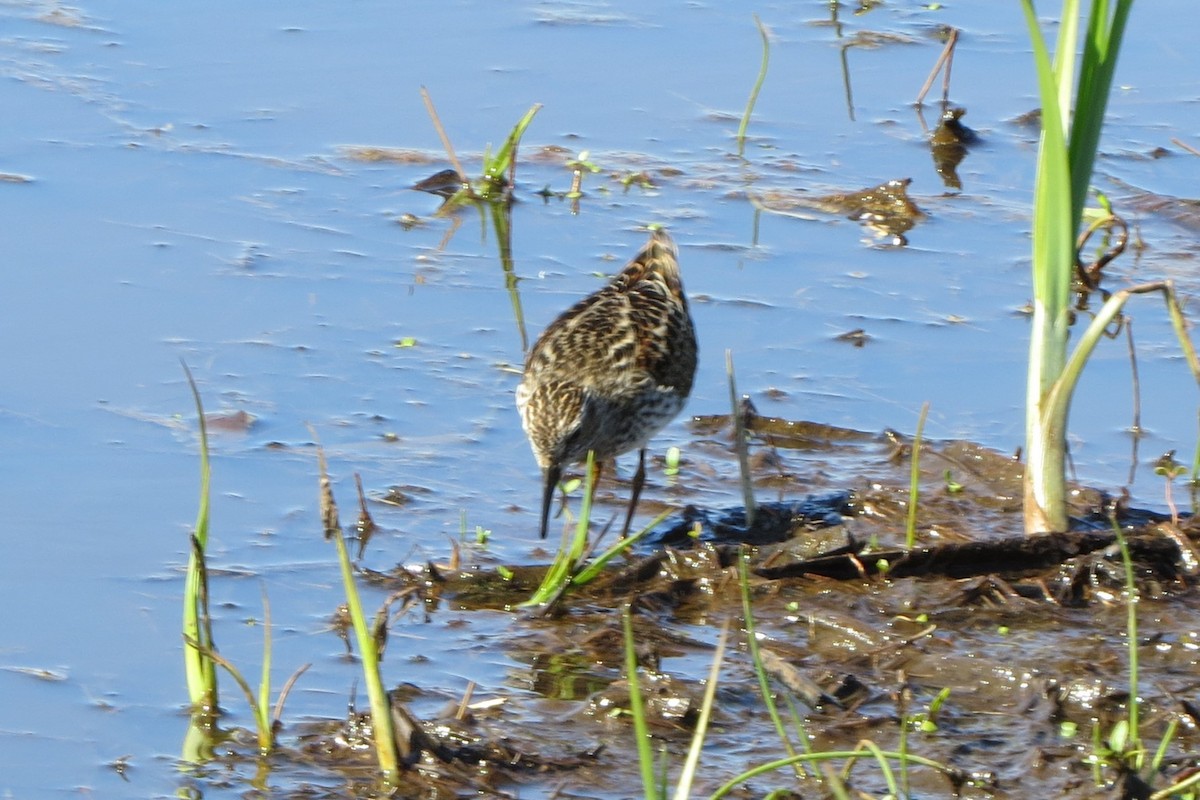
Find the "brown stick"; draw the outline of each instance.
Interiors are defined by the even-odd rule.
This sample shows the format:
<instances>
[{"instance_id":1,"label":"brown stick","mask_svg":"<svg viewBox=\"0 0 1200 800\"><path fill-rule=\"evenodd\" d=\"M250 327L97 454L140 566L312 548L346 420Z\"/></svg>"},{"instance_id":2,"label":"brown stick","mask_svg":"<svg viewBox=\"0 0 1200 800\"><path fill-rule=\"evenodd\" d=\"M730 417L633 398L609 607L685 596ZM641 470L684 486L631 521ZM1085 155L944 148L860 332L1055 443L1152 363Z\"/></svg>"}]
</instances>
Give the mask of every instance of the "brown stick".
<instances>
[{"instance_id":1,"label":"brown stick","mask_svg":"<svg viewBox=\"0 0 1200 800\"><path fill-rule=\"evenodd\" d=\"M1200 156L1200 151L1193 147L1176 138L1172 138L1170 141L1182 149L1195 155Z\"/></svg>"},{"instance_id":2,"label":"brown stick","mask_svg":"<svg viewBox=\"0 0 1200 800\"><path fill-rule=\"evenodd\" d=\"M943 103L948 99L950 72L950 68L959 32L957 28L951 28L945 45L918 94L916 101L916 106L921 106L938 73L945 65L945 73L943 83Z\"/></svg>"},{"instance_id":3,"label":"brown stick","mask_svg":"<svg viewBox=\"0 0 1200 800\"><path fill-rule=\"evenodd\" d=\"M465 185L469 184L466 174L458 160L452 145L436 111L429 93L423 85L420 90L424 103L442 143L447 155L461 182Z\"/></svg>"}]
</instances>

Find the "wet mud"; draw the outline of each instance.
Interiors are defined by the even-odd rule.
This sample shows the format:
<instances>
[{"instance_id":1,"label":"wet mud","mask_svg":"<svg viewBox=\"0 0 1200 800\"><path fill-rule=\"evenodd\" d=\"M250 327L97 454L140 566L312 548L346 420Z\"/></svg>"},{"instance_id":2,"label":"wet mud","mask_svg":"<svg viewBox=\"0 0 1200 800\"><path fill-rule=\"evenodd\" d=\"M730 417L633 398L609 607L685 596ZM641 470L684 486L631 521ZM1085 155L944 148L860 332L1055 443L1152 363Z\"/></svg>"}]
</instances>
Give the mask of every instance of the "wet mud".
<instances>
[{"instance_id":1,"label":"wet mud","mask_svg":"<svg viewBox=\"0 0 1200 800\"><path fill-rule=\"evenodd\" d=\"M519 665L506 686L483 687L417 722L408 764L413 783L396 796L455 797L468 793L502 796L620 797L639 785L624 668L621 611L631 609L642 688L655 746L678 766L697 720L716 629L727 619L735 631L733 648L723 658L713 726L708 733L697 796L706 796L748 767L783 757L787 751L769 720L751 661L738 564L746 559L752 626L773 699L794 714L790 747L818 752L849 751L863 744L909 752L937 763L906 770L912 797L1142 797L1145 784L1106 749L1109 736L1130 711L1124 569L1116 532L1127 541L1138 590L1141 737L1149 748L1171 737L1151 782L1159 787L1184 773L1197 746L1199 616L1188 600L1197 578L1195 521L1127 508L1104 494L1076 487L1073 530L1034 536L1020 534L1019 465L1013 458L961 441L923 443L917 547L904 548L911 442L894 432L874 434L752 415L755 493L786 495L781 485L802 452L807 470L821 470L821 460L857 459L864 477L858 486L762 502L749 529L743 508L713 509L690 503L658 525L649 539L594 581L567 594L551 609L515 610L535 589L545 568L480 564L461 551L454 560L366 575L374 585L408 595L426 622L445 612L511 614L510 637L493 645ZM306 726L296 757L342 776L354 797L372 795L369 721L355 712L344 722ZM816 767L786 767L740 782L728 796L834 797L830 775ZM859 758L846 767L844 783L859 796L884 797L888 781L878 764ZM730 417L693 419L697 439L722 444L727 461L734 460ZM420 687L406 685L392 693L398 708L429 705ZM694 476L727 472L729 464L708 456L683 467ZM623 487L616 487L597 515L619 514ZM703 497L703 478L694 481L696 499Z\"/></svg>"}]
</instances>

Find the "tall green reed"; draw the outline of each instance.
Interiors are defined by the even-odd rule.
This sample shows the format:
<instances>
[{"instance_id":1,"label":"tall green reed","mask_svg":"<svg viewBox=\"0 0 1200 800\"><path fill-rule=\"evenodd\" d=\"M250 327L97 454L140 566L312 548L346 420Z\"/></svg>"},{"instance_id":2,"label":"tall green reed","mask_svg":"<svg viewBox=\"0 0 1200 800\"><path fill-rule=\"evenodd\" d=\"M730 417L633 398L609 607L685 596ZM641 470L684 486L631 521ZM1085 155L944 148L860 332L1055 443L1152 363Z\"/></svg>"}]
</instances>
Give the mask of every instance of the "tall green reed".
<instances>
[{"instance_id":1,"label":"tall green reed","mask_svg":"<svg viewBox=\"0 0 1200 800\"><path fill-rule=\"evenodd\" d=\"M218 689L216 663L211 656L215 650L208 604L208 592L205 556L209 531L211 471L206 422L201 397L187 363L181 362L191 391L198 417L200 460L200 486L197 516L190 539L190 552L185 579L182 630L186 645L184 649L185 673L193 719L203 729L212 725L218 712Z\"/></svg>"},{"instance_id":2,"label":"tall green reed","mask_svg":"<svg viewBox=\"0 0 1200 800\"><path fill-rule=\"evenodd\" d=\"M374 745L381 775L386 787L397 787L400 781L401 767L392 704L383 682L381 670L382 650L380 639L386 629L387 611L385 607L375 625L369 625L356 585L353 566L341 527L329 477L324 452L318 441L317 453L320 477L319 486L319 501L325 539L334 542L340 569L348 612L355 635L364 681L368 691ZM310 431L316 440L316 431L310 427Z\"/></svg>"},{"instance_id":3,"label":"tall green reed","mask_svg":"<svg viewBox=\"0 0 1200 800\"><path fill-rule=\"evenodd\" d=\"M1095 0L1091 2L1081 61L1078 54L1081 0L1064 0L1053 62L1041 31L1032 0L1021 0L1035 58L1041 103L1042 134L1038 153L1033 216L1033 274L1034 296L1027 390L1026 467L1024 490L1025 527L1027 532L1063 530L1067 527L1066 494L1066 428L1070 399L1083 363L1067 356L1072 317L1070 304L1079 230L1117 60L1132 0ZM1101 333L1090 325L1075 351L1087 357Z\"/></svg>"}]
</instances>

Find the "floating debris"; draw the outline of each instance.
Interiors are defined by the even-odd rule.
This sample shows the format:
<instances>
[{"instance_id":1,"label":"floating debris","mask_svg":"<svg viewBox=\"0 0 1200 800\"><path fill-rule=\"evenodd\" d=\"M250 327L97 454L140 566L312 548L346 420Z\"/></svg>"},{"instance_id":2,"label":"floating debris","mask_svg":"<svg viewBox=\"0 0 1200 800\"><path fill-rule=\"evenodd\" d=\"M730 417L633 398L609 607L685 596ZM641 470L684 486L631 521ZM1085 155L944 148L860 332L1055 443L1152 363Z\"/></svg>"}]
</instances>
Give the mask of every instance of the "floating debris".
<instances>
[{"instance_id":1,"label":"floating debris","mask_svg":"<svg viewBox=\"0 0 1200 800\"><path fill-rule=\"evenodd\" d=\"M890 237L895 246L907 245L905 234L926 216L908 197L907 188L912 182L910 178L890 180L876 186L854 192L811 195L800 192L772 191L750 196L755 205L773 213L790 215L797 209L808 208L839 215L863 223L879 237Z\"/></svg>"}]
</instances>

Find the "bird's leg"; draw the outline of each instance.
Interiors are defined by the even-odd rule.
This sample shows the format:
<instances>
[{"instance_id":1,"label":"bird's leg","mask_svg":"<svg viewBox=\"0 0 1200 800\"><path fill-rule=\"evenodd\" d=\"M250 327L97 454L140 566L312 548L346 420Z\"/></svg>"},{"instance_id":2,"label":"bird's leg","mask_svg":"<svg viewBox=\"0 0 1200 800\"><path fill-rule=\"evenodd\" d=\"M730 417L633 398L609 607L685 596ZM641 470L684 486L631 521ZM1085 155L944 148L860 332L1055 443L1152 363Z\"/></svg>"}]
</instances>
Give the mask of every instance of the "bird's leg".
<instances>
[{"instance_id":1,"label":"bird's leg","mask_svg":"<svg viewBox=\"0 0 1200 800\"><path fill-rule=\"evenodd\" d=\"M540 538L545 539L547 534L549 512L555 489L559 484L561 476L561 466L552 462L545 470L543 499L540 526Z\"/></svg>"},{"instance_id":2,"label":"bird's leg","mask_svg":"<svg viewBox=\"0 0 1200 800\"><path fill-rule=\"evenodd\" d=\"M620 538L624 539L628 534L640 494L644 484L645 476L645 450L643 447L639 452L638 466L633 479L630 502L625 521Z\"/></svg>"}]
</instances>

